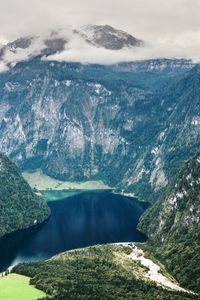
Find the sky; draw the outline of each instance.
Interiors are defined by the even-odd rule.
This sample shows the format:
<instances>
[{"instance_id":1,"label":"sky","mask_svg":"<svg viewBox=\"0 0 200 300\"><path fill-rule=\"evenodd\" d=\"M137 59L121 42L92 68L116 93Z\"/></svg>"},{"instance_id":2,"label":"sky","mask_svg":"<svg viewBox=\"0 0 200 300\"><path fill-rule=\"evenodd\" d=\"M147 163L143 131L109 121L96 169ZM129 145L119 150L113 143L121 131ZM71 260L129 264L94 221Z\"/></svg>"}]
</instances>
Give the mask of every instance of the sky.
<instances>
[{"instance_id":1,"label":"sky","mask_svg":"<svg viewBox=\"0 0 200 300\"><path fill-rule=\"evenodd\" d=\"M23 35L38 34L50 29L64 28L70 25L75 27L88 24L107 24L126 31L136 37L145 41L148 48L140 54L141 58L150 56L155 57L167 57L165 56L191 58L200 62L200 0L100 0L21 0L0 0L0 43L3 44L16 38Z\"/></svg>"}]
</instances>

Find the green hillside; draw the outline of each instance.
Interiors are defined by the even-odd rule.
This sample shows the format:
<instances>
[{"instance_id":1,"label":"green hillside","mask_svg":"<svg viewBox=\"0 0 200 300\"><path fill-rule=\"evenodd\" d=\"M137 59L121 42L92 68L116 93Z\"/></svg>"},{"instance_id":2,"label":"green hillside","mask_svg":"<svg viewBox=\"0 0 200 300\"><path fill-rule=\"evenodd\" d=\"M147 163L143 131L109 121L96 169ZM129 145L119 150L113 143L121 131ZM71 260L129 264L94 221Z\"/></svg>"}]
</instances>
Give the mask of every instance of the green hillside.
<instances>
[{"instance_id":1,"label":"green hillside","mask_svg":"<svg viewBox=\"0 0 200 300\"><path fill-rule=\"evenodd\" d=\"M20 229L24 229L40 223L49 217L50 213L50 210L45 201L45 200L35 194L30 187L26 181L24 180L15 164L8 159L4 154L0 154L0 218L0 237Z\"/></svg>"},{"instance_id":2,"label":"green hillside","mask_svg":"<svg viewBox=\"0 0 200 300\"><path fill-rule=\"evenodd\" d=\"M97 299L108 300L130 300L134 299L139 300L145 300L143 299L153 300L157 299L162 300L176 300L197 299L194 295L166 289L156 285L153 281L148 280L145 276L148 270L139 261L131 259L129 255L132 251L130 246L108 245L101 245L67 252L54 257L52 260L40 262L24 264L20 264L14 268L13 272L25 275L31 277L30 284L52 296L52 298L47 297L43 299L63 300L70 299L75 300L82 299L93 300Z\"/></svg>"},{"instance_id":3,"label":"green hillside","mask_svg":"<svg viewBox=\"0 0 200 300\"><path fill-rule=\"evenodd\" d=\"M165 192L145 213L142 217L138 228L150 237L146 248L150 250L158 258L163 261L169 270L183 286L199 292L200 282L200 243L200 226L199 222L200 214L200 151L195 157L185 163L185 165L179 173L176 178L167 188Z\"/></svg>"}]
</instances>

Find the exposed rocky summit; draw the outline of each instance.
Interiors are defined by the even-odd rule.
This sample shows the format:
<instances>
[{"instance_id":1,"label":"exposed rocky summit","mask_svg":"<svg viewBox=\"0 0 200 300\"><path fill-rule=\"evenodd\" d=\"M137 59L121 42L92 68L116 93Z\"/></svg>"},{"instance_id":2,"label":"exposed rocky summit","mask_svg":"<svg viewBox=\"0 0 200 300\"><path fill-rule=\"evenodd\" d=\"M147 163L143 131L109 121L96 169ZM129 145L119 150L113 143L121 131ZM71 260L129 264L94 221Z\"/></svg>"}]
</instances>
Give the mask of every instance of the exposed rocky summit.
<instances>
[{"instance_id":1,"label":"exposed rocky summit","mask_svg":"<svg viewBox=\"0 0 200 300\"><path fill-rule=\"evenodd\" d=\"M101 47L112 50L118 50L122 49L126 47L130 48L133 47L139 47L143 45L143 41L140 40L125 32L121 30L116 29L108 25L91 25L84 27L82 31L80 31L81 34L84 39L88 42L95 46L100 47Z\"/></svg>"},{"instance_id":2,"label":"exposed rocky summit","mask_svg":"<svg viewBox=\"0 0 200 300\"><path fill-rule=\"evenodd\" d=\"M13 67L17 62L30 60L38 56L45 57L64 51L70 51L77 50L75 45L79 44L78 48L88 52L88 45L91 52L98 48L113 50L113 51L128 48L134 50L135 47L140 47L144 44L142 41L123 31L119 30L107 25L91 25L76 29L71 27L50 31L41 35L21 37L1 47L0 48L0 60L6 67Z\"/></svg>"}]
</instances>

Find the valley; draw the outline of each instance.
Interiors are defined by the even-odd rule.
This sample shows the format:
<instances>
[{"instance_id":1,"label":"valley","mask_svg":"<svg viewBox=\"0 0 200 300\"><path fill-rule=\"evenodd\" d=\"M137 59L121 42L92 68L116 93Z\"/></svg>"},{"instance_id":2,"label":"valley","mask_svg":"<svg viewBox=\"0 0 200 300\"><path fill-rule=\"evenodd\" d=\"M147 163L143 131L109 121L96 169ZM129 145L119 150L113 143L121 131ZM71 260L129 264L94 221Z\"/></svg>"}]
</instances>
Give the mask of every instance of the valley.
<instances>
[{"instance_id":1,"label":"valley","mask_svg":"<svg viewBox=\"0 0 200 300\"><path fill-rule=\"evenodd\" d=\"M32 172L30 173L26 172L22 173L23 177L26 179L29 184L33 189L42 190L52 190L56 191L67 190L106 190L111 189L110 187L106 185L101 181L94 181L78 182L74 182L64 181L58 180L46 175L41 171L36 171L38 172Z\"/></svg>"},{"instance_id":2,"label":"valley","mask_svg":"<svg viewBox=\"0 0 200 300\"><path fill-rule=\"evenodd\" d=\"M163 300L167 297L174 300L199 299L198 290L198 252L199 184L199 153L186 162L175 178L168 186L164 194L148 208L148 204L132 198L115 194L109 189L86 190L60 189L61 182L40 173L25 173L24 177L32 183L33 188L37 189L46 187L46 191L42 190L51 210L51 217L45 223L40 226L6 236L0 240L0 245L3 255L0 254L0 266L3 270L12 265L12 273L8 277L8 283L19 274L30 277L30 284L34 286L33 290L29 292L29 300L31 293L37 293L35 288L44 291L44 298L52 297L60 300L69 297L76 299L83 296L87 299L97 299L97 288L101 299L119 299L144 299L148 294L148 299L154 299L159 295ZM185 265L185 261L189 266L188 257L193 251L195 260L191 259L189 270ZM177 217L188 221L187 227L184 221L177 221ZM161 219L161 226L154 224ZM141 234L137 228L147 234L147 236ZM164 239L165 234L169 236L166 243ZM170 268L174 261L177 267ZM28 287L26 282L24 286L25 292ZM168 260L166 255L174 255ZM7 293L3 285L2 293ZM179 201L183 201L174 205L175 201ZM166 216L173 213L173 217ZM177 239L177 232L181 238ZM118 288L116 282L120 282ZM39 174L38 181L35 180ZM46 179L42 183L42 178ZM168 201L167 206L164 201ZM158 208L162 204L162 209ZM163 228L167 226L167 231ZM158 236L162 236L161 241ZM149 229L146 233L145 228Z\"/></svg>"},{"instance_id":3,"label":"valley","mask_svg":"<svg viewBox=\"0 0 200 300\"><path fill-rule=\"evenodd\" d=\"M95 181L77 182L61 181L46 175L40 170L39 171L28 173L30 172L26 172L22 173L23 177L26 179L30 186L34 189L37 194L42 196L48 201L46 202L58 200L70 197L75 195L82 194L82 193L87 191L104 190L112 190L110 189L112 188L105 184L101 181Z\"/></svg>"},{"instance_id":4,"label":"valley","mask_svg":"<svg viewBox=\"0 0 200 300\"><path fill-rule=\"evenodd\" d=\"M168 59L163 58L133 61L124 60L113 64L84 63L61 59L80 43L87 52L92 49L100 53L131 51L144 51L145 41L108 25L91 25L78 29L69 28L50 32L48 36L43 35L21 37L0 47L0 237L0 271L7 273L0 278L0 298L14 300L20 294L20 299L29 300L37 298L57 300L73 299L100 300L145 300L180 300L199 299L200 267L200 225L200 65L190 60L174 58Z\"/></svg>"},{"instance_id":5,"label":"valley","mask_svg":"<svg viewBox=\"0 0 200 300\"><path fill-rule=\"evenodd\" d=\"M175 175L183 161L195 153L200 145L199 108L199 67L186 60L153 60L127 63L110 66L94 65L82 65L78 63L48 62L36 58L26 62L21 62L7 72L1 74L0 83L1 112L0 117L0 151L9 155L23 171L36 171L40 168L44 174L60 180L73 182L90 181L101 181L106 185L117 188L119 192L133 193L141 199L152 202L166 186L170 178Z\"/></svg>"}]
</instances>

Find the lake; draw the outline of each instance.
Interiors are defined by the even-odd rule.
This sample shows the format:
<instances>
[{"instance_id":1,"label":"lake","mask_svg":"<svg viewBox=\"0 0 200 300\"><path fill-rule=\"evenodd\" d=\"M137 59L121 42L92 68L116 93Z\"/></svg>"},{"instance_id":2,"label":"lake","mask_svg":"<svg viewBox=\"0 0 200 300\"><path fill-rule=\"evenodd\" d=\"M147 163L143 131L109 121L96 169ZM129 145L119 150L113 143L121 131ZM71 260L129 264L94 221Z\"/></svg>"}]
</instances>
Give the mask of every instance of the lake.
<instances>
[{"instance_id":1,"label":"lake","mask_svg":"<svg viewBox=\"0 0 200 300\"><path fill-rule=\"evenodd\" d=\"M85 191L76 195L72 192L72 196L61 200L53 201L48 203L51 208L52 215L46 222L39 226L34 228L17 232L0 239L0 272L11 265L14 265L20 262L43 260L50 258L54 255L64 251L83 247L96 244L122 242L144 242L147 238L136 229L139 218L146 209L149 204L137 201L137 199L114 194L110 191Z\"/></svg>"}]
</instances>

